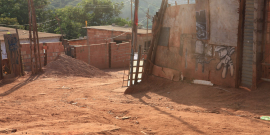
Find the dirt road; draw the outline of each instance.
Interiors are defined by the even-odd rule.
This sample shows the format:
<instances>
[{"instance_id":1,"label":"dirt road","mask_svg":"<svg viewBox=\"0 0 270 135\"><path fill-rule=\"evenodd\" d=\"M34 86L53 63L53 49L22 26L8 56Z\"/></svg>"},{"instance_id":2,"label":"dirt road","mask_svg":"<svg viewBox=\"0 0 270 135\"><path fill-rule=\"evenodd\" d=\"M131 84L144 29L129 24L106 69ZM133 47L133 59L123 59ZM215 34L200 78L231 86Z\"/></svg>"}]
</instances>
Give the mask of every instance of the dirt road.
<instances>
[{"instance_id":1,"label":"dirt road","mask_svg":"<svg viewBox=\"0 0 270 135\"><path fill-rule=\"evenodd\" d=\"M166 80L154 77L149 78L149 82L141 84L131 89L145 90L149 91L128 95L124 95L125 88L121 88L122 84L122 80L123 70L111 70L107 72L113 76L98 78L68 77L64 78L50 78L42 76L29 77L29 75L17 79L12 82L1 82L0 87L0 133L23 134L29 134L34 135L45 134L50 135L67 134L90 135L94 134L119 135L146 135L157 134L162 135L203 134L207 135L212 134L233 134L237 135L242 134L248 134L252 135L256 134L265 135L270 134L270 122L259 120L258 117L264 115L270 115L270 88L268 84L264 84L261 89L253 92L249 92L244 90L194 85L180 82L173 83Z\"/></svg>"}]
</instances>

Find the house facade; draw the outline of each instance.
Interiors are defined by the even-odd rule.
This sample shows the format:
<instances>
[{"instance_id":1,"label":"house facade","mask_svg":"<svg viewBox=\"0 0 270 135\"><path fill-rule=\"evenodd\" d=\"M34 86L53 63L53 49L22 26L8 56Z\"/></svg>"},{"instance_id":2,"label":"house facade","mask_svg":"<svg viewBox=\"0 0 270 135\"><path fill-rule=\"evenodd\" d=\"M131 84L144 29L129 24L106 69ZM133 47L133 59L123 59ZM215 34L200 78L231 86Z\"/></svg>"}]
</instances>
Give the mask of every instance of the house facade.
<instances>
[{"instance_id":1,"label":"house facade","mask_svg":"<svg viewBox=\"0 0 270 135\"><path fill-rule=\"evenodd\" d=\"M195 3L189 4L169 6L165 12L162 30L158 45L152 74L179 82L181 74L185 79L196 80L202 80L209 81L215 85L230 87L245 87L251 89L255 89L262 80L270 79L270 75L264 76L270 72L270 67L263 66L270 63L267 58L270 51L268 42L269 38L268 16L269 7L268 0L196 0Z\"/></svg>"}]
</instances>

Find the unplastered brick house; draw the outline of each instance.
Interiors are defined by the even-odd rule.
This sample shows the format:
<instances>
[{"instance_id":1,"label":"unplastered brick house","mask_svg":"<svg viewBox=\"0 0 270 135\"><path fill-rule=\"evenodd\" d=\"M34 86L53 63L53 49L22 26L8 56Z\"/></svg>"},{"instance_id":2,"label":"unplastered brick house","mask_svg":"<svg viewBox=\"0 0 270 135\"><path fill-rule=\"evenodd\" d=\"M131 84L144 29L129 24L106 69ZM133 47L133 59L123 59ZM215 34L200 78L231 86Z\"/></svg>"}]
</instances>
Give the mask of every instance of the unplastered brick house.
<instances>
[{"instance_id":1,"label":"unplastered brick house","mask_svg":"<svg viewBox=\"0 0 270 135\"><path fill-rule=\"evenodd\" d=\"M41 65L43 66L52 61L61 53L64 53L64 48L61 41L60 42L61 35L59 34L48 33L42 32L38 32L39 38L39 44L41 60ZM25 30L18 29L19 40L20 42L21 55L24 68L25 71L30 71L31 69L31 59L29 35L29 31ZM1 63L0 67L2 65L10 66L6 50L6 46L4 40L4 34L16 34L16 29L12 28L4 27L0 27L0 36L1 48L0 46L1 54ZM34 56L32 51L32 58Z\"/></svg>"},{"instance_id":2,"label":"unplastered brick house","mask_svg":"<svg viewBox=\"0 0 270 135\"><path fill-rule=\"evenodd\" d=\"M114 68L128 68L130 63L131 43L130 44L131 38L132 28L128 27L122 27L109 25L107 26L96 26L84 27L87 31L87 38L85 39L69 40L69 45L72 46L72 50L73 56L77 59L81 60L96 67L101 69ZM138 29L138 42L135 52L140 44L142 46L142 50L146 52L149 47L152 37L151 30L143 29Z\"/></svg>"},{"instance_id":3,"label":"unplastered brick house","mask_svg":"<svg viewBox=\"0 0 270 135\"><path fill-rule=\"evenodd\" d=\"M250 89L254 89L259 86L260 82L270 80L270 54L269 29L270 23L269 0L197 0L189 4L177 5L169 5L165 12L161 35L159 41L155 58L153 70L154 75L177 81L181 80L181 76L187 79L194 80L200 80L209 81L215 85L230 87L245 87ZM154 22L153 26L157 25Z\"/></svg>"}]
</instances>

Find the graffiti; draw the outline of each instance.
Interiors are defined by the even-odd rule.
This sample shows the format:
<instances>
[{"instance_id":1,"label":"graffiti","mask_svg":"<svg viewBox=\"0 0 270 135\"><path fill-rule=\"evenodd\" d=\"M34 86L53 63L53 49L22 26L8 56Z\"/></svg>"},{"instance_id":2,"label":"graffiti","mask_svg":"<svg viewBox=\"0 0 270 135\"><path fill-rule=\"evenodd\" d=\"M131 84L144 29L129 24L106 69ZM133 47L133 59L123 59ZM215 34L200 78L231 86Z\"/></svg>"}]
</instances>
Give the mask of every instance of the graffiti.
<instances>
[{"instance_id":1,"label":"graffiti","mask_svg":"<svg viewBox=\"0 0 270 135\"><path fill-rule=\"evenodd\" d=\"M196 24L197 38L200 39L207 39L207 27L206 23L207 25L206 18L206 14L205 10L201 10L203 11L196 12Z\"/></svg>"},{"instance_id":2,"label":"graffiti","mask_svg":"<svg viewBox=\"0 0 270 135\"><path fill-rule=\"evenodd\" d=\"M11 35L9 41L8 39L9 50L13 52L17 51L18 47L17 42L17 38Z\"/></svg>"},{"instance_id":3,"label":"graffiti","mask_svg":"<svg viewBox=\"0 0 270 135\"><path fill-rule=\"evenodd\" d=\"M198 71L198 64L201 64L202 66L202 72L204 72L204 68L205 64L209 64L213 59L208 60L207 55L212 55L208 53L211 51L212 47L208 45L203 43L203 42L199 40L197 41L196 42L195 48L196 62L196 71Z\"/></svg>"},{"instance_id":4,"label":"graffiti","mask_svg":"<svg viewBox=\"0 0 270 135\"><path fill-rule=\"evenodd\" d=\"M222 69L223 66L222 74L222 78L225 79L227 75L228 70L230 70L230 75L233 76L234 74L234 67L233 62L231 58L232 55L235 51L235 47L220 46L215 48L215 52L218 52L219 53L220 61L218 64L216 68L218 70Z\"/></svg>"}]
</instances>

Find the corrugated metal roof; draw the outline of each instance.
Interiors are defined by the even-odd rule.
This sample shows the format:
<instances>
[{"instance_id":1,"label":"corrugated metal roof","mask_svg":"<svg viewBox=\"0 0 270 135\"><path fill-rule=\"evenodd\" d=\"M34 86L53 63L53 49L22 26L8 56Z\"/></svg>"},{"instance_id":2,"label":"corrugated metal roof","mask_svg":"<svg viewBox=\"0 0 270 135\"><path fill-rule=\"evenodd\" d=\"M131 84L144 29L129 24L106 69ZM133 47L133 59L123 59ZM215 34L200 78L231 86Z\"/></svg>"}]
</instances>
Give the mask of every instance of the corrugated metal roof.
<instances>
[{"instance_id":1,"label":"corrugated metal roof","mask_svg":"<svg viewBox=\"0 0 270 135\"><path fill-rule=\"evenodd\" d=\"M0 27L0 41L4 41L4 36L2 35L7 34L8 34L8 31L11 35L12 34L16 33L16 29L12 28L4 27ZM43 38L54 37L61 37L61 34L46 33L44 32L38 32L38 34L39 38ZM18 29L19 37L21 39L29 39L29 32L28 30L24 30Z\"/></svg>"}]
</instances>

